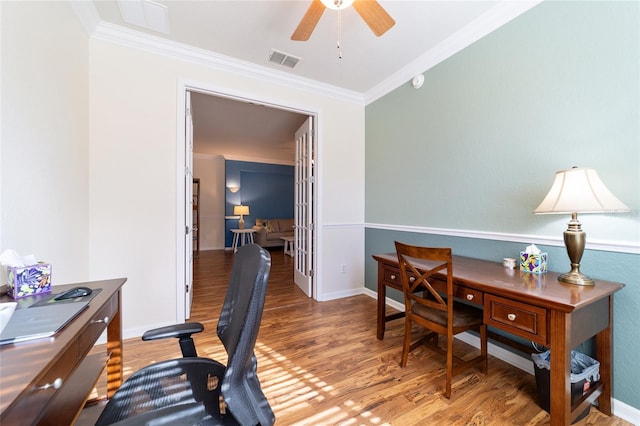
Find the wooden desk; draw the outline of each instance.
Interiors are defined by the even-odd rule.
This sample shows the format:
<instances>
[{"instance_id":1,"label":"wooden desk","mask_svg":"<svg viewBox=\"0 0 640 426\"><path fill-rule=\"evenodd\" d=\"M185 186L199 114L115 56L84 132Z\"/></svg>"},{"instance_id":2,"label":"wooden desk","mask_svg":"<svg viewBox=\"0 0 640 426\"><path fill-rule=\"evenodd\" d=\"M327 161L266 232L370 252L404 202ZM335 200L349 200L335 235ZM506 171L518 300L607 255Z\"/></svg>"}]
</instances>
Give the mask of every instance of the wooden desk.
<instances>
[{"instance_id":1,"label":"wooden desk","mask_svg":"<svg viewBox=\"0 0 640 426\"><path fill-rule=\"evenodd\" d=\"M7 425L70 425L74 422L106 365L108 397L112 396L121 384L123 377L122 358L121 297L120 289L127 279L117 279L74 284L53 287L53 292L57 293L76 286L85 286L95 289L102 289L90 302L89 307L81 313L60 332L53 337L14 344L2 345L0 351L0 424ZM86 356L106 327L107 331L107 353ZM19 299L18 309L36 302L48 295ZM61 379L61 386L57 390L53 386L42 389L48 384L53 384L56 379ZM12 300L3 296L2 301Z\"/></svg>"},{"instance_id":2,"label":"wooden desk","mask_svg":"<svg viewBox=\"0 0 640 426\"><path fill-rule=\"evenodd\" d=\"M453 276L456 296L484 308L485 324L545 346L551 350L550 390L551 397L550 414L552 425L568 425L586 408L599 398L599 410L611 416L613 294L623 288L624 284L598 280L595 286L578 286L557 282L558 273L550 272L541 275L521 273L517 270L505 268L499 263L453 256ZM570 353L572 349L592 336L596 336L596 358L600 363L600 381L585 395L571 406ZM383 339L386 321L403 317L404 312L386 316L386 286L402 291L397 258L395 253L372 255L378 263L378 297L377 338Z\"/></svg>"}]
</instances>

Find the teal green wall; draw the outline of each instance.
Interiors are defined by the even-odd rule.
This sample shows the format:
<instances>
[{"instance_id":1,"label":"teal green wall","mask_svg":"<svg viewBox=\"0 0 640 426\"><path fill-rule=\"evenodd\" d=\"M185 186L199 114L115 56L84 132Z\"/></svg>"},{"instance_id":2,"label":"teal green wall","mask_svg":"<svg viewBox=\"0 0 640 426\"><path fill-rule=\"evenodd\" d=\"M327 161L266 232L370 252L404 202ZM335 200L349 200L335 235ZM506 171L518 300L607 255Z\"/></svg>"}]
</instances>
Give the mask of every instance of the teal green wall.
<instances>
[{"instance_id":1,"label":"teal green wall","mask_svg":"<svg viewBox=\"0 0 640 426\"><path fill-rule=\"evenodd\" d=\"M605 215L580 215L588 241L618 242L619 252L588 249L582 260L582 271L593 277L627 284L614 300L614 398L640 410L640 394L636 391L640 378L640 334L636 324L640 316L640 135L640 2L566 2L546 1L434 67L424 72L425 85L416 91L409 82L366 107L366 127L366 287L375 290L376 270L370 254L393 251L393 240L451 246L456 254L495 260L514 256L527 244L502 241L510 238L479 239L439 235L431 229L442 229L537 237L561 237L569 217L531 214L549 189L555 172L575 165L595 168L609 189L632 209L629 213ZM563 246L542 246L550 254L550 269L565 272L569 262ZM405 226L413 232L393 230Z\"/></svg>"}]
</instances>

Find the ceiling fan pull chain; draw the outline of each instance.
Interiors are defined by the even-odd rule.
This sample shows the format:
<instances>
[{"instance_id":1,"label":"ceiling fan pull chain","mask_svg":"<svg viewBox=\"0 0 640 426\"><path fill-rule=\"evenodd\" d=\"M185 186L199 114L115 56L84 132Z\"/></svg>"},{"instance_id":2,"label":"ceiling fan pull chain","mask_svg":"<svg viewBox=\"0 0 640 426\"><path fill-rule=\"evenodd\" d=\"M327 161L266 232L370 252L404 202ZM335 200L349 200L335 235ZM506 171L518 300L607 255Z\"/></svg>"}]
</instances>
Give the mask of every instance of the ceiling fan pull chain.
<instances>
[{"instance_id":1,"label":"ceiling fan pull chain","mask_svg":"<svg viewBox=\"0 0 640 426\"><path fill-rule=\"evenodd\" d=\"M341 40L341 11L339 8L338 13L338 42L337 40L338 57L340 59L342 59Z\"/></svg>"}]
</instances>

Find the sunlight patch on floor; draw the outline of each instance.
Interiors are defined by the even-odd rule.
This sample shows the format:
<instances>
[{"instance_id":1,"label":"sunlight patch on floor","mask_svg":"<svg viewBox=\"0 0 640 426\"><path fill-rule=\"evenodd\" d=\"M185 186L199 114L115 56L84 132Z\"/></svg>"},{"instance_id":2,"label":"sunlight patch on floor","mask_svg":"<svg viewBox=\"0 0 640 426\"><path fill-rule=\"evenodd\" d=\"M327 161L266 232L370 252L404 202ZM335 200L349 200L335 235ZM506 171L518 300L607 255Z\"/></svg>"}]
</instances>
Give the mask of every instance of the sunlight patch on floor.
<instances>
[{"instance_id":1,"label":"sunlight patch on floor","mask_svg":"<svg viewBox=\"0 0 640 426\"><path fill-rule=\"evenodd\" d=\"M282 416L290 416L294 418L297 411L303 410L308 413L314 402L322 401L328 398L335 397L333 387L313 374L295 365L284 356L265 345L258 342L255 347L259 366L259 377L263 392L268 398L277 417ZM311 425L365 425L388 426L388 423L382 423L380 417L369 411L362 412L362 405L351 400L347 400L343 403L329 408L310 416L305 414L304 419L291 424L296 426Z\"/></svg>"}]
</instances>

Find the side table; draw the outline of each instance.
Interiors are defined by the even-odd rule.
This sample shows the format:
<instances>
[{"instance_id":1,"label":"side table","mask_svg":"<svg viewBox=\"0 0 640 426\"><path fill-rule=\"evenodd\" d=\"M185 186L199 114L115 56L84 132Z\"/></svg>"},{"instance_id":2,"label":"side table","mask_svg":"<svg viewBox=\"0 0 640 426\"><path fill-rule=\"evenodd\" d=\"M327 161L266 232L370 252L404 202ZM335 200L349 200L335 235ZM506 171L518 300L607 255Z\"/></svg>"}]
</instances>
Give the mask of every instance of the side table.
<instances>
[{"instance_id":1,"label":"side table","mask_svg":"<svg viewBox=\"0 0 640 426\"><path fill-rule=\"evenodd\" d=\"M236 253L239 245L241 246L250 243L254 243L254 239L253 235L256 231L255 229L250 228L246 229L231 229L233 236L232 248L234 253Z\"/></svg>"},{"instance_id":2,"label":"side table","mask_svg":"<svg viewBox=\"0 0 640 426\"><path fill-rule=\"evenodd\" d=\"M280 237L284 242L284 254L286 254L292 257L294 256L294 238L296 237L290 236L283 236L285 237Z\"/></svg>"}]
</instances>

